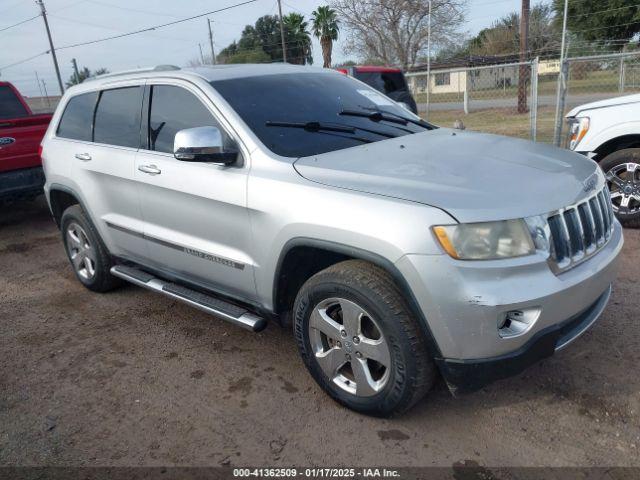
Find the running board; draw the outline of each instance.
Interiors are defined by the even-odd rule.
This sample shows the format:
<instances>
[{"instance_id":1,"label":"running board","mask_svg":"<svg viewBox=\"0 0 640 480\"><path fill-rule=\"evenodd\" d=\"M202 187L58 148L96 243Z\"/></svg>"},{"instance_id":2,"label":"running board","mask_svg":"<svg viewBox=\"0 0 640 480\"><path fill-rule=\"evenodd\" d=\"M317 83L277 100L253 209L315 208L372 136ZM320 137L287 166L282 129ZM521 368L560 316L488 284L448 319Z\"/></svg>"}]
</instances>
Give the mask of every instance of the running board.
<instances>
[{"instance_id":1,"label":"running board","mask_svg":"<svg viewBox=\"0 0 640 480\"><path fill-rule=\"evenodd\" d=\"M134 284L176 299L205 312L219 317L233 324L254 332L258 332L264 329L267 323L265 319L250 312L244 308L213 296L201 293L178 284L162 280L138 268L121 265L111 267L111 274Z\"/></svg>"}]
</instances>

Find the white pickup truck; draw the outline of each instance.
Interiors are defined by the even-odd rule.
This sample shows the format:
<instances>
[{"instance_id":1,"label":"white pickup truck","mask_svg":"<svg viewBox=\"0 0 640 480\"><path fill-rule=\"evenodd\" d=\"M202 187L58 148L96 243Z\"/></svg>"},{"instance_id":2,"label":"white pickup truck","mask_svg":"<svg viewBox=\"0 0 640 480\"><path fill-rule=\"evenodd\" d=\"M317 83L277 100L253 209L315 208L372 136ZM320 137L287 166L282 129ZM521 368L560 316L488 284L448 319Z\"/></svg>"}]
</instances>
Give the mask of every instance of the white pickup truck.
<instances>
[{"instance_id":1,"label":"white pickup truck","mask_svg":"<svg viewBox=\"0 0 640 480\"><path fill-rule=\"evenodd\" d=\"M566 115L569 128L567 140L567 148L583 154L599 163L606 176L611 194L613 208L619 220L627 227L640 227L640 93L591 103L576 107Z\"/></svg>"}]
</instances>

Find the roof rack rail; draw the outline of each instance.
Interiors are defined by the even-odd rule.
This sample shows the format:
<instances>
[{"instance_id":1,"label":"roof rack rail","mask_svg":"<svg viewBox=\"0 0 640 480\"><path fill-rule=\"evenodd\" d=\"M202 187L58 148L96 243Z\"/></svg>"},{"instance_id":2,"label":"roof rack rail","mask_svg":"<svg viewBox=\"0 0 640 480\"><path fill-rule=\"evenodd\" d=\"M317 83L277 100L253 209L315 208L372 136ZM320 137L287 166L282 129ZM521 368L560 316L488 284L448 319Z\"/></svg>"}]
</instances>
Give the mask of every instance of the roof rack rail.
<instances>
[{"instance_id":1,"label":"roof rack rail","mask_svg":"<svg viewBox=\"0 0 640 480\"><path fill-rule=\"evenodd\" d=\"M120 76L138 73L153 72L169 71L173 71L180 70L180 67L173 65L156 65L158 66L145 68L133 69L104 74L92 77L86 80L92 80L101 79Z\"/></svg>"}]
</instances>

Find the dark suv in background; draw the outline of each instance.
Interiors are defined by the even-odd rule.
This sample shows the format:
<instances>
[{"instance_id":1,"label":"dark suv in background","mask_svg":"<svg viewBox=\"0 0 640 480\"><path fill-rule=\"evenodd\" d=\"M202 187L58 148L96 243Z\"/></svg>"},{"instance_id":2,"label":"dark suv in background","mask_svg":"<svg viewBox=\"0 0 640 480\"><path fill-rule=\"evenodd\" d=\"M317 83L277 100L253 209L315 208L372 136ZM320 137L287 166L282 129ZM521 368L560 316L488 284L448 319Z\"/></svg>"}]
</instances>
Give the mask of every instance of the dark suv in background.
<instances>
[{"instance_id":1,"label":"dark suv in background","mask_svg":"<svg viewBox=\"0 0 640 480\"><path fill-rule=\"evenodd\" d=\"M354 77L386 95L393 100L403 104L416 115L418 113L416 103L410 92L405 78L401 69L393 67L379 66L350 66L337 68L337 70L343 73Z\"/></svg>"}]
</instances>

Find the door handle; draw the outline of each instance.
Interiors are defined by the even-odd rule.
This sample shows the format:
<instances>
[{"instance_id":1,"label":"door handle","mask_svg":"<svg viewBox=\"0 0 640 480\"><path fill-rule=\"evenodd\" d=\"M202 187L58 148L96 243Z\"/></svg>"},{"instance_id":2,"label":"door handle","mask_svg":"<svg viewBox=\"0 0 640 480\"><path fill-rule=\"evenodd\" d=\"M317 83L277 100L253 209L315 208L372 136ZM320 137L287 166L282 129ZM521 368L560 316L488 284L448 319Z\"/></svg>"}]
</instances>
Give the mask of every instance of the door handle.
<instances>
[{"instance_id":1,"label":"door handle","mask_svg":"<svg viewBox=\"0 0 640 480\"><path fill-rule=\"evenodd\" d=\"M75 158L82 161L90 161L92 157L87 153L81 153L79 154L75 154Z\"/></svg>"},{"instance_id":2,"label":"door handle","mask_svg":"<svg viewBox=\"0 0 640 480\"><path fill-rule=\"evenodd\" d=\"M156 175L161 173L161 171L157 166L153 165L140 165L138 168L139 171L153 175Z\"/></svg>"}]
</instances>

